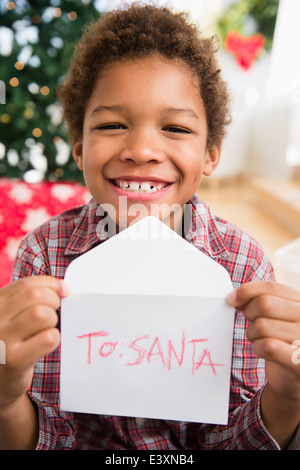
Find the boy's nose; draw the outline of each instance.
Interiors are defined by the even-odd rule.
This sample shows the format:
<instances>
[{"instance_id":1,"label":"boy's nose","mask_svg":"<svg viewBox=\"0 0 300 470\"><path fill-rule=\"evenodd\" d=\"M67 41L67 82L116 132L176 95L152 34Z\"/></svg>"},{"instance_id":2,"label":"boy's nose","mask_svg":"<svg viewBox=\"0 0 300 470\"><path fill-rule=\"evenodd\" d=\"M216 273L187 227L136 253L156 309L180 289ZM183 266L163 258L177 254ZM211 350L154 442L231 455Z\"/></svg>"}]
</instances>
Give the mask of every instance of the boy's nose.
<instances>
[{"instance_id":1,"label":"boy's nose","mask_svg":"<svg viewBox=\"0 0 300 470\"><path fill-rule=\"evenodd\" d=\"M121 161L133 161L137 164L142 164L151 162L155 162L160 163L164 158L164 152L160 146L158 141L154 137L151 133L139 132L141 133L135 133L130 136L127 141L119 156Z\"/></svg>"}]
</instances>

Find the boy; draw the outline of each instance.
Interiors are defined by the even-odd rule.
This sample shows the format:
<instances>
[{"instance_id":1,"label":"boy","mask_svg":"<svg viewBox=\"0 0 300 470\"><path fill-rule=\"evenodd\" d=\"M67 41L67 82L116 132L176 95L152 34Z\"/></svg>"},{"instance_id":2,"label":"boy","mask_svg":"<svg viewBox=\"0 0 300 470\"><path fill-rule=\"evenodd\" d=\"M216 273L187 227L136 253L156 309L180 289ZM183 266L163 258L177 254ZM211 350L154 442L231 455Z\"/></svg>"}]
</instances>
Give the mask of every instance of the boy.
<instances>
[{"instance_id":1,"label":"boy","mask_svg":"<svg viewBox=\"0 0 300 470\"><path fill-rule=\"evenodd\" d=\"M93 197L88 205L67 212L45 224L27 236L20 246L13 276L14 282L0 292L0 338L6 343L6 365L0 367L0 443L2 448L72 449L266 449L293 448L300 415L300 367L292 361L292 342L300 337L300 293L273 282L272 268L263 252L252 239L230 224L213 216L209 208L195 194L203 174L210 175L219 162L221 145L229 119L227 91L214 57L214 41L199 38L194 27L188 24L184 14L174 14L165 8L134 6L110 14L87 29L77 49L68 78L59 93L72 140L74 158L84 175L87 186ZM190 242L220 263L229 271L235 289L227 300L237 308L233 349L229 423L224 426L119 417L64 413L59 411L59 334L56 311L68 290L62 281L67 266L75 258L103 241L107 236L97 211L99 204L110 204L115 210L114 216L118 231L135 219L130 210L137 201L150 212L153 203L162 206L161 220L169 222L174 230L178 229L175 219L169 219L168 207L191 205ZM127 211L119 207L119 196L127 197ZM264 377L264 365L260 358L266 359L267 383Z\"/></svg>"}]
</instances>

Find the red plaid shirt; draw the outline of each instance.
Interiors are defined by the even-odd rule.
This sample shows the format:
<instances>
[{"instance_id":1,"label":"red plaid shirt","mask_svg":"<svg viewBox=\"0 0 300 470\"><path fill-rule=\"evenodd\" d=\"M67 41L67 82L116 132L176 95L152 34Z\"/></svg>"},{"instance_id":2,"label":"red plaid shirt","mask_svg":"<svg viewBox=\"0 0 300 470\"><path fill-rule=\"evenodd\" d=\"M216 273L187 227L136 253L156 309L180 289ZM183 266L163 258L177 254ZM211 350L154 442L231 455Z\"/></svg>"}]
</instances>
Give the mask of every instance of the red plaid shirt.
<instances>
[{"instance_id":1,"label":"red plaid shirt","mask_svg":"<svg viewBox=\"0 0 300 470\"><path fill-rule=\"evenodd\" d=\"M246 336L247 321L242 313L237 311L235 319L230 396L229 423L224 426L136 418L93 415L61 412L59 408L59 381L60 353L59 348L36 364L32 385L28 393L38 411L40 432L37 449L137 449L141 450L202 449L278 449L278 445L266 431L260 415L260 399L265 380L263 361L257 358ZM63 279L67 267L71 261L106 239L107 234L101 224L101 218L97 213L97 205L93 199L89 204L66 212L52 219L26 236L20 246L14 268L13 280L21 277L35 275L51 275ZM225 267L229 272L234 288L245 282L274 279L273 270L263 251L253 239L233 225L213 215L209 207L195 195L191 200L192 214L191 226L186 238L195 246Z\"/></svg>"}]
</instances>

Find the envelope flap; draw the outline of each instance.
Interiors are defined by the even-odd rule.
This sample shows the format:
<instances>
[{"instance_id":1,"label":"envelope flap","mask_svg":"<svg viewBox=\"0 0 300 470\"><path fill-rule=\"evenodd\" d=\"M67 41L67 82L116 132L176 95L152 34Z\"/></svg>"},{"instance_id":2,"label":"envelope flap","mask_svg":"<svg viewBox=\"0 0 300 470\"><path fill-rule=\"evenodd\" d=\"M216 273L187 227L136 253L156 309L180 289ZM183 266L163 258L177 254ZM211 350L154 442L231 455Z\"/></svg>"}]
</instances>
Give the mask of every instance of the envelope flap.
<instances>
[{"instance_id":1,"label":"envelope flap","mask_svg":"<svg viewBox=\"0 0 300 470\"><path fill-rule=\"evenodd\" d=\"M214 296L225 296L232 290L232 286L229 274L221 265L196 248L158 219L151 216L143 219L74 260L67 269L65 279L74 293L136 294L143 295L165 295Z\"/></svg>"}]
</instances>

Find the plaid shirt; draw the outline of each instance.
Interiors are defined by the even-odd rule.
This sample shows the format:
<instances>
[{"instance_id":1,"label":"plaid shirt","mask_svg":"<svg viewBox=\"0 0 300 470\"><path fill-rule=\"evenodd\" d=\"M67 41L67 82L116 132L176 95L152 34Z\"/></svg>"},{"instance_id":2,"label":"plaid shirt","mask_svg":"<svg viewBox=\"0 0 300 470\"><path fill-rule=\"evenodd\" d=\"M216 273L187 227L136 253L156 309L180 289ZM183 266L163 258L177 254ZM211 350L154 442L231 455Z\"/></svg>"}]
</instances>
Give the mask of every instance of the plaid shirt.
<instances>
[{"instance_id":1,"label":"plaid shirt","mask_svg":"<svg viewBox=\"0 0 300 470\"><path fill-rule=\"evenodd\" d=\"M247 322L242 312L237 311L235 318L230 396L229 423L225 426L135 418L93 415L61 412L59 408L59 383L60 353L59 348L36 364L32 384L28 394L38 410L40 432L37 449L136 449L140 450L203 449L279 449L278 445L269 434L265 428L260 415L260 398L265 383L264 364L254 353L251 344L246 337ZM35 275L51 275L63 279L67 267L71 261L106 239L107 235L101 222L102 218L97 213L97 203L92 199L89 204L66 212L52 219L26 236L21 243L15 263L13 275L13 281L20 277ZM274 279L273 270L263 251L253 239L233 225L213 215L209 207L195 195L190 202L192 210L191 227L186 237L189 242L218 262L229 272L234 288L245 282Z\"/></svg>"}]
</instances>

